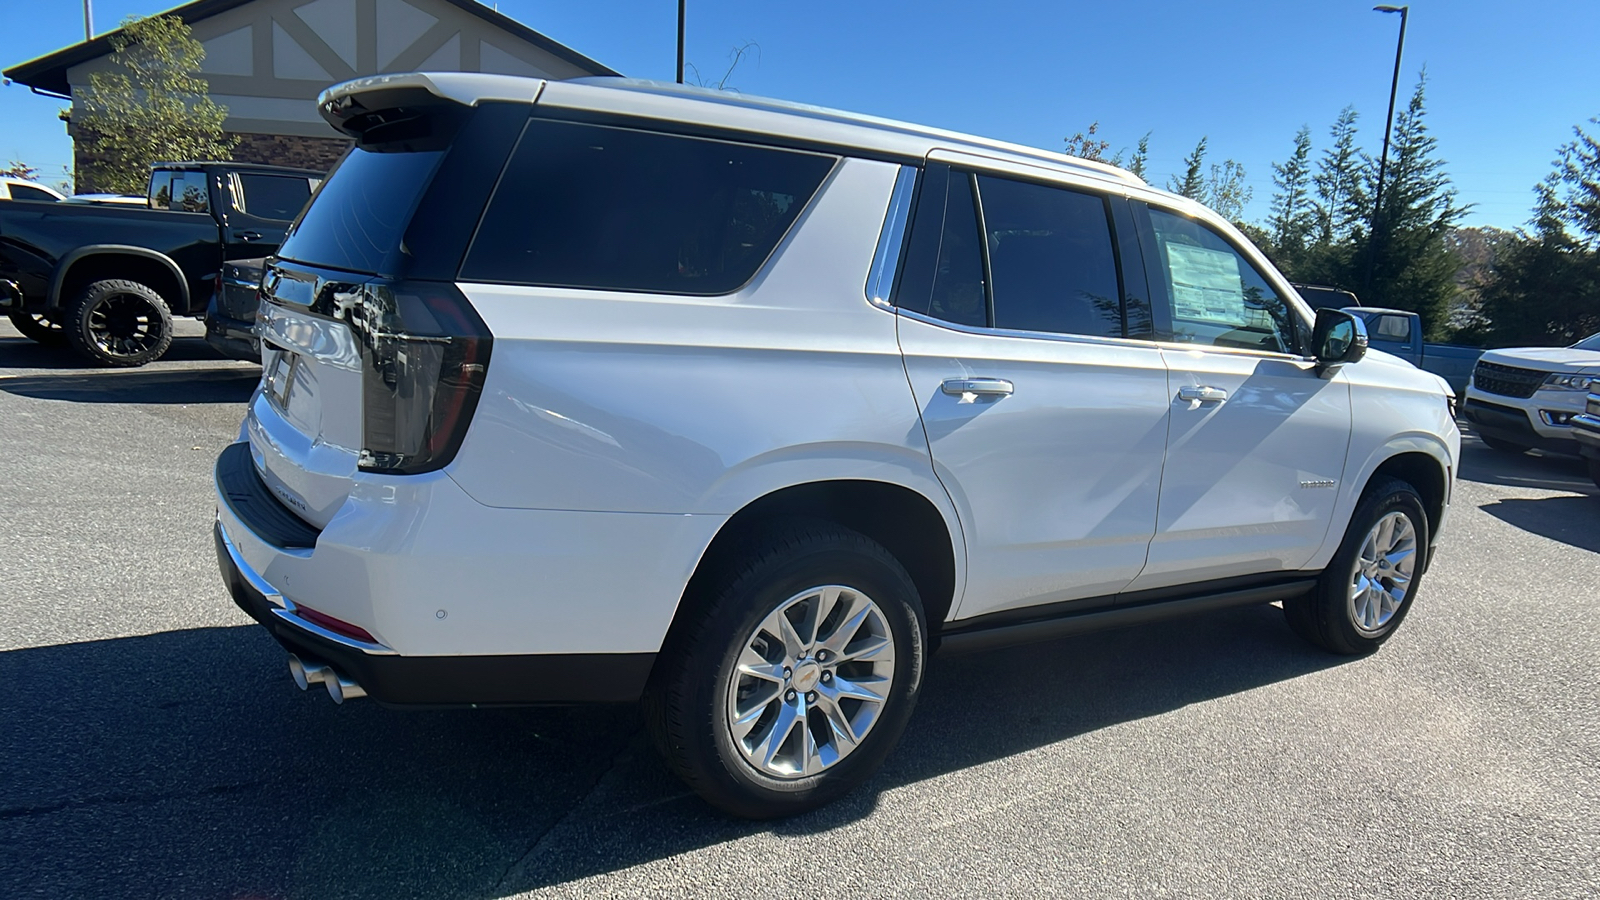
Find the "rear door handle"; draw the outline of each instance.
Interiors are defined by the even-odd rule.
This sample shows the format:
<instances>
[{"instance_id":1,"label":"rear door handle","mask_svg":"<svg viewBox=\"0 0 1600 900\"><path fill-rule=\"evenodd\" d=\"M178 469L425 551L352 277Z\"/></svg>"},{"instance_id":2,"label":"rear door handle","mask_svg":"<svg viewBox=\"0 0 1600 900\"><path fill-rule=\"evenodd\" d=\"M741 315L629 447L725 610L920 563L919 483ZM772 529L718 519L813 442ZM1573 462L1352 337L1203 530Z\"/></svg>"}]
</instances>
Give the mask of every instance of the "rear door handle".
<instances>
[{"instance_id":1,"label":"rear door handle","mask_svg":"<svg viewBox=\"0 0 1600 900\"><path fill-rule=\"evenodd\" d=\"M1178 399L1183 401L1196 402L1221 402L1227 400L1228 394L1226 390L1208 386L1184 386L1178 392Z\"/></svg>"},{"instance_id":2,"label":"rear door handle","mask_svg":"<svg viewBox=\"0 0 1600 900\"><path fill-rule=\"evenodd\" d=\"M247 242L260 239L263 235L259 232L253 231L244 231L236 233L236 236L242 241Z\"/></svg>"},{"instance_id":3,"label":"rear door handle","mask_svg":"<svg viewBox=\"0 0 1600 900\"><path fill-rule=\"evenodd\" d=\"M957 396L965 394L999 396L1010 395L1015 391L1012 381L996 378L953 378L945 380L942 384L942 391L947 394Z\"/></svg>"}]
</instances>

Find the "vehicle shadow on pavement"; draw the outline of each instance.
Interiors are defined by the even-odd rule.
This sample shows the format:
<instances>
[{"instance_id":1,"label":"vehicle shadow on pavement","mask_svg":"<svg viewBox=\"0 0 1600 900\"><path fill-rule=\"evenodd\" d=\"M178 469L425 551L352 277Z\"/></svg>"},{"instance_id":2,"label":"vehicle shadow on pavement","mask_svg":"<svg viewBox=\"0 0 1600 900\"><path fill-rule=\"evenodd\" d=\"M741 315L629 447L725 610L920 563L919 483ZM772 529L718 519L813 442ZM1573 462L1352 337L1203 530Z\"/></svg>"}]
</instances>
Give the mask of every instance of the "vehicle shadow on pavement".
<instances>
[{"instance_id":1,"label":"vehicle shadow on pavement","mask_svg":"<svg viewBox=\"0 0 1600 900\"><path fill-rule=\"evenodd\" d=\"M1585 461L1576 457L1547 453L1513 453L1491 449L1474 437L1464 436L1459 476L1462 480L1506 487L1575 492L1596 492L1596 487L1588 475Z\"/></svg>"},{"instance_id":2,"label":"vehicle shadow on pavement","mask_svg":"<svg viewBox=\"0 0 1600 900\"><path fill-rule=\"evenodd\" d=\"M1485 512L1517 528L1594 553L1600 553L1600 496L1559 496L1539 498L1507 498L1479 507Z\"/></svg>"},{"instance_id":3,"label":"vehicle shadow on pavement","mask_svg":"<svg viewBox=\"0 0 1600 900\"><path fill-rule=\"evenodd\" d=\"M258 368L230 367L221 369L154 369L82 371L8 376L0 374L0 391L28 398L89 403L135 404L179 404L242 403L248 400L261 377Z\"/></svg>"},{"instance_id":4,"label":"vehicle shadow on pavement","mask_svg":"<svg viewBox=\"0 0 1600 900\"><path fill-rule=\"evenodd\" d=\"M0 337L0 371L8 368L31 369L88 369L92 371L113 371L94 367L87 359L65 346L45 346L23 337ZM169 349L161 358L161 362L222 361L228 360L207 343L203 336L182 336L174 338Z\"/></svg>"},{"instance_id":5,"label":"vehicle shadow on pavement","mask_svg":"<svg viewBox=\"0 0 1600 900\"><path fill-rule=\"evenodd\" d=\"M821 811L772 824L729 820L688 793L649 749L634 706L531 710L393 711L362 701L335 707L326 697L293 690L280 648L256 627L207 628L0 653L0 682L11 687L0 700L0 847L0 896L496 897L597 875L765 832L777 835L822 833L873 813L883 792L1127 722L1314 672L1342 662L1299 642L1273 607L1258 607L979 655L933 659L913 724L883 769L864 789Z\"/></svg>"}]
</instances>

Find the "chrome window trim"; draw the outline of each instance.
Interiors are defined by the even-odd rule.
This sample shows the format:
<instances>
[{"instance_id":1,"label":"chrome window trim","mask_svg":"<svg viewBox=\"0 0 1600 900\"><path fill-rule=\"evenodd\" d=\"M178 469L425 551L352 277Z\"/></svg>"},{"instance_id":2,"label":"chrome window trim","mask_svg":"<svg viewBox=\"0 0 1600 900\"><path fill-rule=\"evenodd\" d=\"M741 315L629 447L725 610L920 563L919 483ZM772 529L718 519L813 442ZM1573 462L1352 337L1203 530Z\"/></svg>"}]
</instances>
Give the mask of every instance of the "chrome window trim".
<instances>
[{"instance_id":1,"label":"chrome window trim","mask_svg":"<svg viewBox=\"0 0 1600 900\"><path fill-rule=\"evenodd\" d=\"M893 310L890 297L909 226L909 218L916 182L917 168L910 165L900 165L865 287L866 298L874 305L885 310Z\"/></svg>"},{"instance_id":2,"label":"chrome window trim","mask_svg":"<svg viewBox=\"0 0 1600 900\"><path fill-rule=\"evenodd\" d=\"M899 307L896 314L912 320L954 331L975 336L1006 337L1072 343L1082 343L1186 352L1218 353L1267 359L1312 363L1315 359L1292 354L1166 341L1155 341L1131 338L1119 338L1068 333L1039 332L982 326L969 326L951 322Z\"/></svg>"}]
</instances>

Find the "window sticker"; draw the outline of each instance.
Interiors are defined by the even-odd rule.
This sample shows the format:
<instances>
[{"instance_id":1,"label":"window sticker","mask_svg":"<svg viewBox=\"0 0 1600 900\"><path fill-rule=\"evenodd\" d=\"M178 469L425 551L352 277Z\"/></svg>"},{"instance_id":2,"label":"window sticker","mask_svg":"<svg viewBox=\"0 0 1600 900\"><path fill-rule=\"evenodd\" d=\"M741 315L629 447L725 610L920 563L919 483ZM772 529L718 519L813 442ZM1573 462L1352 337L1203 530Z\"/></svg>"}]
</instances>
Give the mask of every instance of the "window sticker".
<instances>
[{"instance_id":1,"label":"window sticker","mask_svg":"<svg viewBox=\"0 0 1600 900\"><path fill-rule=\"evenodd\" d=\"M1247 321L1249 317L1245 307L1245 295L1237 258L1233 253L1191 245L1166 242L1165 248L1173 291L1174 317L1181 319L1206 321L1234 325Z\"/></svg>"}]
</instances>

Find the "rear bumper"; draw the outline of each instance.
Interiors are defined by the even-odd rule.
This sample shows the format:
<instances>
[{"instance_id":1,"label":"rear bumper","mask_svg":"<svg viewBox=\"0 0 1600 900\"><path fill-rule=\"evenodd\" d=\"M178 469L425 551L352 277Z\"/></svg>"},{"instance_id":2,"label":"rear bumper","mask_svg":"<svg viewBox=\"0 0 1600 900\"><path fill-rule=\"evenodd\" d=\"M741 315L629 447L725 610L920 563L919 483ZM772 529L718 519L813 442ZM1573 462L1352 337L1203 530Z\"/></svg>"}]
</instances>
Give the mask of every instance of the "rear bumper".
<instances>
[{"instance_id":1,"label":"rear bumper","mask_svg":"<svg viewBox=\"0 0 1600 900\"><path fill-rule=\"evenodd\" d=\"M654 653L602 654L553 654L486 656L402 656L387 648L333 634L295 615L295 605L270 588L242 559L219 523L214 528L215 548L223 579L236 604L265 628L288 651L308 661L324 663L360 685L369 697L384 705L435 707L462 706L510 706L585 703L633 702L641 696L655 659Z\"/></svg>"},{"instance_id":2,"label":"rear bumper","mask_svg":"<svg viewBox=\"0 0 1600 900\"><path fill-rule=\"evenodd\" d=\"M251 362L260 363L261 359L259 339L254 335L254 322L228 318L216 313L214 306L205 316L205 341L219 352L228 358Z\"/></svg>"}]
</instances>

